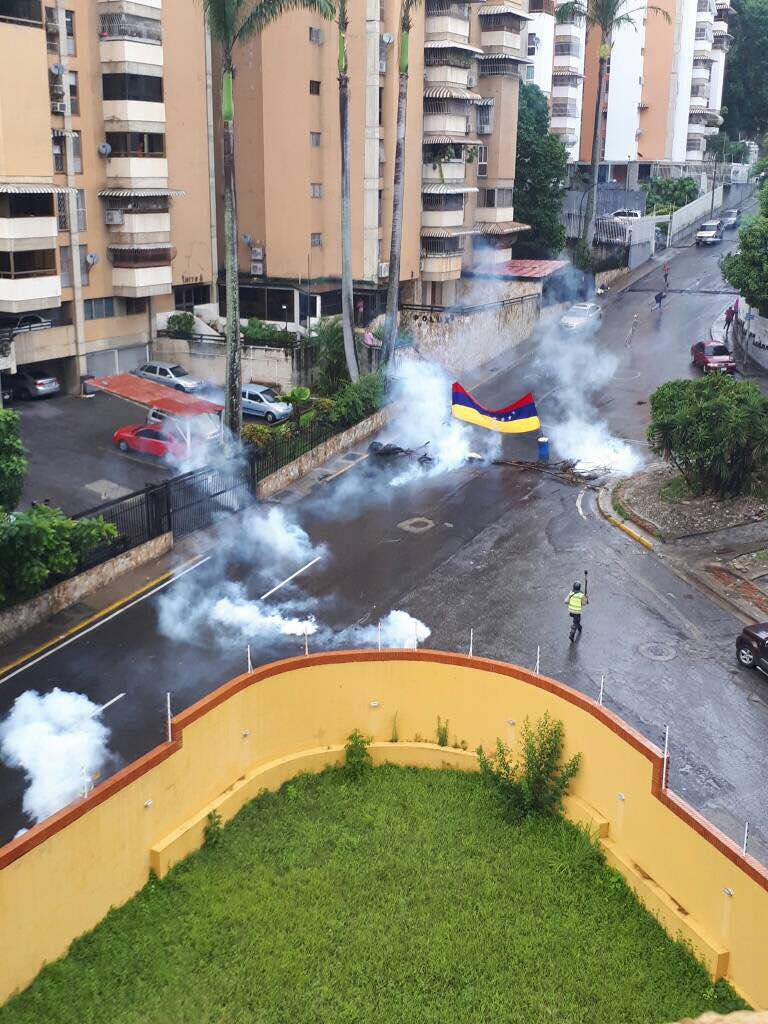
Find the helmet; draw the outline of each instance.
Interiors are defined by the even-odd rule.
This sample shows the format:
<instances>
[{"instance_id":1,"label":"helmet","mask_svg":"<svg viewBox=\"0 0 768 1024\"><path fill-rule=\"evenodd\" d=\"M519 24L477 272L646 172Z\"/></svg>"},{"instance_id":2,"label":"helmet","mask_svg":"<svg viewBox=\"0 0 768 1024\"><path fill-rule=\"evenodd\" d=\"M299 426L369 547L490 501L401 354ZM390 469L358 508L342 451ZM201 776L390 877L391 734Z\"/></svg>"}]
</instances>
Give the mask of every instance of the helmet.
<instances>
[{"instance_id":1,"label":"helmet","mask_svg":"<svg viewBox=\"0 0 768 1024\"><path fill-rule=\"evenodd\" d=\"M579 582L575 582L573 585L573 590L576 592L580 591L581 586Z\"/></svg>"}]
</instances>

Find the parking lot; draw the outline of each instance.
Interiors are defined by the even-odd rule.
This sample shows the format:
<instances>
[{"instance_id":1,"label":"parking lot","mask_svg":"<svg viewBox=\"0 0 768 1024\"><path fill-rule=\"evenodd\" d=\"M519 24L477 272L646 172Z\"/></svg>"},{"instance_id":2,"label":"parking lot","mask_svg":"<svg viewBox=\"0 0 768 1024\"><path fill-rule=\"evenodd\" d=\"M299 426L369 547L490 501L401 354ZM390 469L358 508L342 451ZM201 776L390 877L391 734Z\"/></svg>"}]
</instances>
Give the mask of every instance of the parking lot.
<instances>
[{"instance_id":1,"label":"parking lot","mask_svg":"<svg viewBox=\"0 0 768 1024\"><path fill-rule=\"evenodd\" d=\"M112 434L120 426L145 422L146 411L123 400L102 394L97 394L89 399L65 395L14 403L11 407L20 413L22 438L27 450L28 470L21 506L46 499L69 514L83 511L104 501L127 494L171 475L171 470L157 460L131 453L121 453L112 444Z\"/></svg>"}]
</instances>

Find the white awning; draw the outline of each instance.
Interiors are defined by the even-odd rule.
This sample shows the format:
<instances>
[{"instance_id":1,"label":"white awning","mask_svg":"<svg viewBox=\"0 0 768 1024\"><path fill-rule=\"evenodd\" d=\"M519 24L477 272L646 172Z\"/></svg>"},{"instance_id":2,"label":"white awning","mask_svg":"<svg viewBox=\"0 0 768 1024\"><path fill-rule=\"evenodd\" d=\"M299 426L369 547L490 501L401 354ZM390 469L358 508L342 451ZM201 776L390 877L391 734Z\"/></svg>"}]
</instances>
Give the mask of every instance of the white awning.
<instances>
[{"instance_id":1,"label":"white awning","mask_svg":"<svg viewBox=\"0 0 768 1024\"><path fill-rule=\"evenodd\" d=\"M483 52L481 48L476 47L469 44L445 40L432 40L424 42L424 49L453 49L470 52L475 54L479 54Z\"/></svg>"},{"instance_id":2,"label":"white awning","mask_svg":"<svg viewBox=\"0 0 768 1024\"><path fill-rule=\"evenodd\" d=\"M75 193L76 189L63 186L45 184L27 183L4 183L0 182L0 194L66 194Z\"/></svg>"},{"instance_id":3,"label":"white awning","mask_svg":"<svg viewBox=\"0 0 768 1024\"><path fill-rule=\"evenodd\" d=\"M422 139L423 146L432 145L478 145L482 144L479 138L472 138L467 136L436 134L425 134Z\"/></svg>"},{"instance_id":4,"label":"white awning","mask_svg":"<svg viewBox=\"0 0 768 1024\"><path fill-rule=\"evenodd\" d=\"M447 98L465 100L468 102L474 102L482 98L478 94L455 87L428 87L424 89L424 98L435 99Z\"/></svg>"},{"instance_id":5,"label":"white awning","mask_svg":"<svg viewBox=\"0 0 768 1024\"><path fill-rule=\"evenodd\" d=\"M421 237L428 238L444 238L461 237L478 234L476 229L455 228L433 227L422 227L420 231Z\"/></svg>"},{"instance_id":6,"label":"white awning","mask_svg":"<svg viewBox=\"0 0 768 1024\"><path fill-rule=\"evenodd\" d=\"M108 244L107 249L114 251L133 251L138 250L142 251L169 250L175 248L171 243L136 243L134 244Z\"/></svg>"},{"instance_id":7,"label":"white awning","mask_svg":"<svg viewBox=\"0 0 768 1024\"><path fill-rule=\"evenodd\" d=\"M79 133L73 130L69 130L58 128L51 128L53 138L70 137L75 138Z\"/></svg>"},{"instance_id":8,"label":"white awning","mask_svg":"<svg viewBox=\"0 0 768 1024\"><path fill-rule=\"evenodd\" d=\"M158 188L138 188L136 189L103 189L98 191L98 196L105 198L160 197L184 197L187 193L183 190L178 190Z\"/></svg>"},{"instance_id":9,"label":"white awning","mask_svg":"<svg viewBox=\"0 0 768 1024\"><path fill-rule=\"evenodd\" d=\"M479 234L496 236L514 234L523 231L530 230L530 226L519 222L480 222L475 225L475 228Z\"/></svg>"},{"instance_id":10,"label":"white awning","mask_svg":"<svg viewBox=\"0 0 768 1024\"><path fill-rule=\"evenodd\" d=\"M475 101L477 106L493 106L495 102L495 97L481 97Z\"/></svg>"},{"instance_id":11,"label":"white awning","mask_svg":"<svg viewBox=\"0 0 768 1024\"><path fill-rule=\"evenodd\" d=\"M478 188L474 187L436 183L428 183L422 185L421 190L423 194L438 194L447 195L449 194L460 195L479 192Z\"/></svg>"},{"instance_id":12,"label":"white awning","mask_svg":"<svg viewBox=\"0 0 768 1024\"><path fill-rule=\"evenodd\" d=\"M533 20L533 16L526 12L514 6L505 4L499 5L486 5L482 6L478 13L480 17L487 15L512 15L523 20Z\"/></svg>"},{"instance_id":13,"label":"white awning","mask_svg":"<svg viewBox=\"0 0 768 1024\"><path fill-rule=\"evenodd\" d=\"M481 62L486 61L499 60L504 61L504 60L522 64L534 64L534 60L504 52L486 52L476 58Z\"/></svg>"}]
</instances>

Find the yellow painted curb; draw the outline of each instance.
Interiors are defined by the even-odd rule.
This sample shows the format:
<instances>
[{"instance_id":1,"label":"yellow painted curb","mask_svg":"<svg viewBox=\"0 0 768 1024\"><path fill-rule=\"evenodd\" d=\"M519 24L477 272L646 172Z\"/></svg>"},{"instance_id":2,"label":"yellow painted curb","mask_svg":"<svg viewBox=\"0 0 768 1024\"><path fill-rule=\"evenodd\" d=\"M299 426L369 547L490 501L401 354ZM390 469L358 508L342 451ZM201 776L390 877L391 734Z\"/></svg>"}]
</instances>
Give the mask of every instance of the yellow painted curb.
<instances>
[{"instance_id":1,"label":"yellow painted curb","mask_svg":"<svg viewBox=\"0 0 768 1024\"><path fill-rule=\"evenodd\" d=\"M653 544L632 528L625 523L603 509L599 496L598 497L597 505L602 517L648 550L653 551Z\"/></svg>"}]
</instances>

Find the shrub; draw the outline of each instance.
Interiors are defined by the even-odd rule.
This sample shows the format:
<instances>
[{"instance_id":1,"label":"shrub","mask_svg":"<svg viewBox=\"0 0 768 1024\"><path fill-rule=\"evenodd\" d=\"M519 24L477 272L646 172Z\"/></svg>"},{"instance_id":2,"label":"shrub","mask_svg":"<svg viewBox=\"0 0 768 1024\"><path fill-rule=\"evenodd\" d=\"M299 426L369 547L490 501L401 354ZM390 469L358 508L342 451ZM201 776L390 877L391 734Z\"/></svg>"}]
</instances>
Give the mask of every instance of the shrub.
<instances>
[{"instance_id":1,"label":"shrub","mask_svg":"<svg viewBox=\"0 0 768 1024\"><path fill-rule=\"evenodd\" d=\"M346 362L341 316L335 316L322 319L312 335L317 344L318 388L326 396L335 395L350 379Z\"/></svg>"},{"instance_id":2,"label":"shrub","mask_svg":"<svg viewBox=\"0 0 768 1024\"><path fill-rule=\"evenodd\" d=\"M193 334L195 319L194 314L187 312L173 313L168 319L167 326L168 331L188 337Z\"/></svg>"},{"instance_id":3,"label":"shrub","mask_svg":"<svg viewBox=\"0 0 768 1024\"><path fill-rule=\"evenodd\" d=\"M223 820L221 815L218 811L214 810L207 815L207 823L204 828L204 845L210 847L216 846L220 843L222 836Z\"/></svg>"},{"instance_id":4,"label":"shrub","mask_svg":"<svg viewBox=\"0 0 768 1024\"><path fill-rule=\"evenodd\" d=\"M579 270L587 271L591 269L592 265L592 252L591 248L583 239L579 239L573 247L572 254L572 262Z\"/></svg>"},{"instance_id":5,"label":"shrub","mask_svg":"<svg viewBox=\"0 0 768 1024\"><path fill-rule=\"evenodd\" d=\"M20 437L20 416L13 410L0 410L0 509L10 513L17 505L22 494L27 465L24 447Z\"/></svg>"},{"instance_id":6,"label":"shrub","mask_svg":"<svg viewBox=\"0 0 768 1024\"><path fill-rule=\"evenodd\" d=\"M357 728L349 735L345 748L345 769L353 779L360 779L372 766L372 761L368 748L373 739L369 736L364 736Z\"/></svg>"},{"instance_id":7,"label":"shrub","mask_svg":"<svg viewBox=\"0 0 768 1024\"><path fill-rule=\"evenodd\" d=\"M699 186L693 178L689 177L664 179L655 178L646 183L642 183L641 187L647 193L646 210L651 215L655 206L657 214L662 212L661 207L672 207L676 209L688 204L697 198L699 194Z\"/></svg>"},{"instance_id":8,"label":"shrub","mask_svg":"<svg viewBox=\"0 0 768 1024\"><path fill-rule=\"evenodd\" d=\"M384 394L384 380L381 374L375 373L361 376L356 384L348 383L336 396L328 418L333 423L341 425L351 425L358 422L375 411L381 406Z\"/></svg>"},{"instance_id":9,"label":"shrub","mask_svg":"<svg viewBox=\"0 0 768 1024\"><path fill-rule=\"evenodd\" d=\"M274 443L274 435L270 428L262 424L247 423L242 426L241 438L244 443L260 451L267 449Z\"/></svg>"},{"instance_id":10,"label":"shrub","mask_svg":"<svg viewBox=\"0 0 768 1024\"><path fill-rule=\"evenodd\" d=\"M243 333L246 343L265 346L282 347L293 344L294 336L282 328L280 328L254 317L249 319Z\"/></svg>"},{"instance_id":11,"label":"shrub","mask_svg":"<svg viewBox=\"0 0 768 1024\"><path fill-rule=\"evenodd\" d=\"M494 789L500 799L506 818L515 822L532 814L552 815L561 812L563 799L580 767L581 755L577 754L563 764L564 727L561 721L552 720L547 712L533 728L527 718L523 724L521 734L522 758L515 761L511 748L498 739L495 754L488 757L481 746L477 750L481 774L486 783Z\"/></svg>"},{"instance_id":12,"label":"shrub","mask_svg":"<svg viewBox=\"0 0 768 1024\"><path fill-rule=\"evenodd\" d=\"M18 513L1 515L0 520L0 604L10 604L33 597L57 579L71 575L86 556L101 544L113 540L117 535L116 527L100 518L73 520L67 517L58 509L45 506L36 506Z\"/></svg>"}]
</instances>

